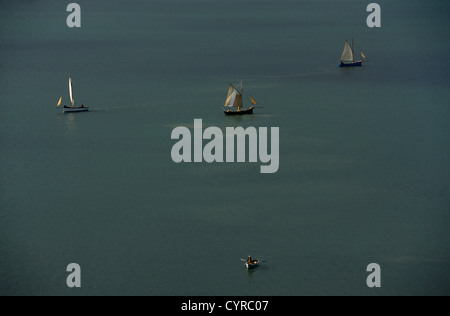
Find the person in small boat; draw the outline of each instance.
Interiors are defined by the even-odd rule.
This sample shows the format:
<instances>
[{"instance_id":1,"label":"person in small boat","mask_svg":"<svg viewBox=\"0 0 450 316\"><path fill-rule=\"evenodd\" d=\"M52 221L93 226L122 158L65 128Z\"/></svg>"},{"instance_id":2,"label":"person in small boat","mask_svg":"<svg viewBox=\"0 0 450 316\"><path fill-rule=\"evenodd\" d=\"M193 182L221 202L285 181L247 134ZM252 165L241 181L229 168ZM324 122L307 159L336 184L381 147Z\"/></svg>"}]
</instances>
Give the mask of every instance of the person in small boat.
<instances>
[{"instance_id":1,"label":"person in small boat","mask_svg":"<svg viewBox=\"0 0 450 316\"><path fill-rule=\"evenodd\" d=\"M247 261L248 264L252 264L254 261L254 259L253 261L251 257L249 254Z\"/></svg>"}]
</instances>

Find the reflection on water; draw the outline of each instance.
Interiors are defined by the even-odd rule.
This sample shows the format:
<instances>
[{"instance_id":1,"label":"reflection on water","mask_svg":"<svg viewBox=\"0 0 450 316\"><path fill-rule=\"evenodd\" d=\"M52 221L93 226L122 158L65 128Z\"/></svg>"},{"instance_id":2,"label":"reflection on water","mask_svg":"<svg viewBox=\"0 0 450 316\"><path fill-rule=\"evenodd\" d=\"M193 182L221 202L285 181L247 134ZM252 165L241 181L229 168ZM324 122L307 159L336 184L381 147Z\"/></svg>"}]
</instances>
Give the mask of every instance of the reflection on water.
<instances>
[{"instance_id":1,"label":"reflection on water","mask_svg":"<svg viewBox=\"0 0 450 316\"><path fill-rule=\"evenodd\" d=\"M87 113L59 113L56 115L58 122L63 122L65 129L64 129L67 134L72 135L76 133L78 125L77 118L80 114L82 115Z\"/></svg>"}]
</instances>

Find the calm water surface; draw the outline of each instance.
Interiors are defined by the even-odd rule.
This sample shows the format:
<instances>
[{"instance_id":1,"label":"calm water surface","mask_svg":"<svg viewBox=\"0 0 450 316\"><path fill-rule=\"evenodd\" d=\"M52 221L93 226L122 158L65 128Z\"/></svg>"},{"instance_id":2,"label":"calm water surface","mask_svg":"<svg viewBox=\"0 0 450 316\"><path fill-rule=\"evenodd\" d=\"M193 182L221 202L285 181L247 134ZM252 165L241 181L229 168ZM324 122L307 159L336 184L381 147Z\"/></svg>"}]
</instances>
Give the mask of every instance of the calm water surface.
<instances>
[{"instance_id":1,"label":"calm water surface","mask_svg":"<svg viewBox=\"0 0 450 316\"><path fill-rule=\"evenodd\" d=\"M449 80L448 1L378 1L382 9L382 28L371 29L366 26L366 3L359 1L203 1L199 0L139 1L78 1L82 10L82 28L70 30L66 25L66 4L51 0L35 2L0 1L0 295L450 295L449 175ZM202 118L204 126L280 127L280 168L276 174L259 174L260 163L174 163L171 158L171 130L178 126L192 127L195 118ZM262 106L253 116L225 117L221 111L229 83L241 81ZM346 38L355 37L355 51L363 50L371 61L357 69L341 69L336 65ZM72 76L76 103L90 106L90 113L64 114L54 108L60 96L68 104L67 77ZM77 262L82 268L82 288L75 290L66 287L67 264ZM368 263L377 262L382 268L382 288L370 290L366 285ZM240 259L250 255L268 262L248 273Z\"/></svg>"}]
</instances>

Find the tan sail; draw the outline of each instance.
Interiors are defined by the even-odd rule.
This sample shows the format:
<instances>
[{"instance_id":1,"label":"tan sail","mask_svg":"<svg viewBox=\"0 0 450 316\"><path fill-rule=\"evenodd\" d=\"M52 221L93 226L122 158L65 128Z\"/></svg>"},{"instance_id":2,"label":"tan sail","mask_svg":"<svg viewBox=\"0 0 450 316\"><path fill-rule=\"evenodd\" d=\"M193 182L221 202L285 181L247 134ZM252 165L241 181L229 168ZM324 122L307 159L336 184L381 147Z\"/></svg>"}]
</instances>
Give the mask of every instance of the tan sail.
<instances>
[{"instance_id":1,"label":"tan sail","mask_svg":"<svg viewBox=\"0 0 450 316\"><path fill-rule=\"evenodd\" d=\"M255 99L251 96L250 97L251 101L253 105L256 105L257 103Z\"/></svg>"},{"instance_id":2,"label":"tan sail","mask_svg":"<svg viewBox=\"0 0 450 316\"><path fill-rule=\"evenodd\" d=\"M239 93L238 93L235 100L234 106L240 108L243 106L242 97L243 96Z\"/></svg>"},{"instance_id":3,"label":"tan sail","mask_svg":"<svg viewBox=\"0 0 450 316\"><path fill-rule=\"evenodd\" d=\"M238 107L238 108L242 107L242 96L240 92L236 90L234 86L230 84L226 100L224 106L225 107Z\"/></svg>"},{"instance_id":4,"label":"tan sail","mask_svg":"<svg viewBox=\"0 0 450 316\"><path fill-rule=\"evenodd\" d=\"M58 102L57 105L58 108L62 103L62 97L61 96Z\"/></svg>"},{"instance_id":5,"label":"tan sail","mask_svg":"<svg viewBox=\"0 0 450 316\"><path fill-rule=\"evenodd\" d=\"M340 59L342 61L346 61L353 62L354 60L353 52L351 47L348 41L346 39L344 49Z\"/></svg>"}]
</instances>

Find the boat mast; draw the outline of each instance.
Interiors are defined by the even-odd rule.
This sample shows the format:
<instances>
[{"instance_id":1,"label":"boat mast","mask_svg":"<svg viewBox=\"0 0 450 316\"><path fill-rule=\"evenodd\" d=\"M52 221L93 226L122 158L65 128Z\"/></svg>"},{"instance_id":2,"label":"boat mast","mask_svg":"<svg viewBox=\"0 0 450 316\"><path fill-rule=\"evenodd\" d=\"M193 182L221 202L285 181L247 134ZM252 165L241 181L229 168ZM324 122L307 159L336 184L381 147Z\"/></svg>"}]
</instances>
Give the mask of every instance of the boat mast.
<instances>
[{"instance_id":1,"label":"boat mast","mask_svg":"<svg viewBox=\"0 0 450 316\"><path fill-rule=\"evenodd\" d=\"M354 43L354 39L352 36L352 45L351 50L352 48L352 53L353 63L355 61L354 54L354 45L353 47Z\"/></svg>"},{"instance_id":2,"label":"boat mast","mask_svg":"<svg viewBox=\"0 0 450 316\"><path fill-rule=\"evenodd\" d=\"M243 108L243 83L241 79L240 83L241 87L241 105ZM238 108L239 110L239 107Z\"/></svg>"}]
</instances>

